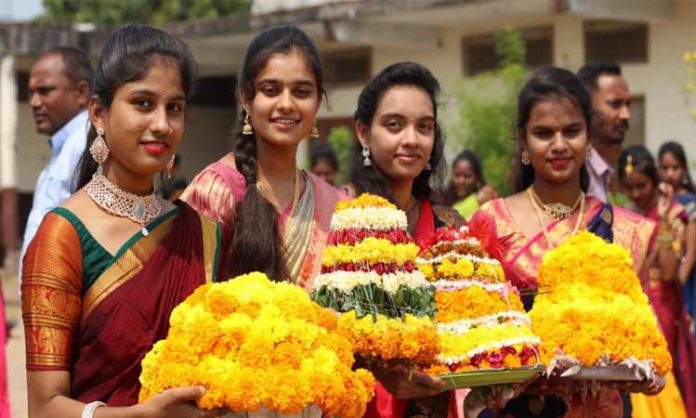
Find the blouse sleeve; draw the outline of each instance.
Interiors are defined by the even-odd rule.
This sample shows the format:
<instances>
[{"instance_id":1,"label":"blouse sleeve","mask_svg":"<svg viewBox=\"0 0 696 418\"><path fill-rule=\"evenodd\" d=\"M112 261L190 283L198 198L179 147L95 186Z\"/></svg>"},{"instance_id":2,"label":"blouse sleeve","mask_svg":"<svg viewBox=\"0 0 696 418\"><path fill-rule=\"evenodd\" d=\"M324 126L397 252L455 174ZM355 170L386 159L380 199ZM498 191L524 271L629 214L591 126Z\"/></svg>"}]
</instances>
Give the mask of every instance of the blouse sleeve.
<instances>
[{"instance_id":1,"label":"blouse sleeve","mask_svg":"<svg viewBox=\"0 0 696 418\"><path fill-rule=\"evenodd\" d=\"M232 211L234 207L234 194L230 185L222 175L216 171L209 169L205 169L195 177L191 183L182 194L181 199L187 203L197 211L207 217L223 224L223 228L228 228L232 221Z\"/></svg>"},{"instance_id":2,"label":"blouse sleeve","mask_svg":"<svg viewBox=\"0 0 696 418\"><path fill-rule=\"evenodd\" d=\"M26 367L28 371L47 370L69 370L71 362L71 354L74 338L78 328L81 310L82 272L82 255L79 237L73 225L66 219L54 213L49 213L41 223L35 237L29 246L24 260L22 279L22 307L25 330L26 354Z\"/></svg>"}]
</instances>

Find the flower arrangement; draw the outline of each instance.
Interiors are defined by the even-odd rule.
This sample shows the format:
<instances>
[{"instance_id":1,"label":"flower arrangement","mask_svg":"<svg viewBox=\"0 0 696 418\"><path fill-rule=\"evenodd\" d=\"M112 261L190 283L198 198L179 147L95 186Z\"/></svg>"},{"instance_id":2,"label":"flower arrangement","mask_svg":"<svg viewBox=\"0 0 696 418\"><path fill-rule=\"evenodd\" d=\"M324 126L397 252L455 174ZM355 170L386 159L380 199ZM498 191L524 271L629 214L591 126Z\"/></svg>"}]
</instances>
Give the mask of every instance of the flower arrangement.
<instances>
[{"instance_id":1,"label":"flower arrangement","mask_svg":"<svg viewBox=\"0 0 696 418\"><path fill-rule=\"evenodd\" d=\"M435 317L441 351L437 357L437 362L425 369L430 373L439 374L456 373L484 369L512 368L538 365L537 348L540 339L530 330L530 321L524 310L517 289L506 281L504 270L499 260L490 257L488 250L498 253L499 243L493 239L494 231L490 231L491 223L474 223L474 230L464 227L460 229L442 228L435 231L429 239L424 240L417 262L425 277L436 286L435 301L437 310Z\"/></svg>"},{"instance_id":2,"label":"flower arrangement","mask_svg":"<svg viewBox=\"0 0 696 418\"><path fill-rule=\"evenodd\" d=\"M406 215L385 199L374 195L364 194L356 199L337 204L336 211L332 218L328 244L323 253L321 274L314 279L312 297L319 305L331 308L343 314L339 320L339 329L353 341L355 353L364 359L390 362L427 363L434 360L437 353L436 329L430 318L434 313L434 288L416 267L416 260L419 250L408 233Z\"/></svg>"},{"instance_id":3,"label":"flower arrangement","mask_svg":"<svg viewBox=\"0 0 696 418\"><path fill-rule=\"evenodd\" d=\"M263 407L284 414L299 414L305 407L316 405L328 416L360 418L373 394L375 378L365 369L353 370L353 349L350 337L342 334L335 313L312 303L304 290L291 284L270 282L262 273L251 273L229 281L201 286L171 313L169 336L158 342L142 361L140 402L145 401L167 388L195 385L207 387L206 393L198 402L199 407L207 409L226 407L237 412L256 411Z\"/></svg>"},{"instance_id":4,"label":"flower arrangement","mask_svg":"<svg viewBox=\"0 0 696 418\"><path fill-rule=\"evenodd\" d=\"M616 365L621 363L636 367L650 377L655 373L665 375L671 368L671 357L647 298L633 269L629 252L617 244L610 244L593 234L585 231L578 234L546 254L539 268L538 285L550 291L537 295L531 314L533 331L542 338L542 360L552 368L560 359L570 359L587 367Z\"/></svg>"}]
</instances>

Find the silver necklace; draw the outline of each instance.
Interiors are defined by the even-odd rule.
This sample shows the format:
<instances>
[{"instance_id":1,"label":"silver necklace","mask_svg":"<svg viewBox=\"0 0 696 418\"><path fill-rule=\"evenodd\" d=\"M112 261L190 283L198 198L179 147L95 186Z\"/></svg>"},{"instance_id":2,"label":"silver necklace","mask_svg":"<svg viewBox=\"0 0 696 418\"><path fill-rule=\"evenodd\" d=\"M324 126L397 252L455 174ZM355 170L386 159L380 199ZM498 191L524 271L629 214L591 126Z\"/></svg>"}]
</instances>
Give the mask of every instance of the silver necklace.
<instances>
[{"instance_id":1,"label":"silver necklace","mask_svg":"<svg viewBox=\"0 0 696 418\"><path fill-rule=\"evenodd\" d=\"M96 204L107 212L111 214L131 220L141 226L143 235L147 236L149 233L145 226L160 214L162 209L161 203L154 193L145 196L141 196L122 190L118 186L107 179L99 169L85 187L85 191Z\"/></svg>"}]
</instances>

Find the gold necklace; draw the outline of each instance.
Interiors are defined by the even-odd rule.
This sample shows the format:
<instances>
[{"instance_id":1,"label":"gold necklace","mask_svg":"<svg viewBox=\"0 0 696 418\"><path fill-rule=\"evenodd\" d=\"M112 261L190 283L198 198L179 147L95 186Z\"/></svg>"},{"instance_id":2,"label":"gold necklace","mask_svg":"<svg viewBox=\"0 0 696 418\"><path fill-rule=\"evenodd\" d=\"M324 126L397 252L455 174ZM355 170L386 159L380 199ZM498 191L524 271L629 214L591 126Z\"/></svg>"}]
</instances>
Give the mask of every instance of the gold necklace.
<instances>
[{"instance_id":1,"label":"gold necklace","mask_svg":"<svg viewBox=\"0 0 696 418\"><path fill-rule=\"evenodd\" d=\"M556 220L562 220L571 216L571 215L584 199L582 192L571 207L560 202L548 203L544 203L535 191L532 185L528 189L528 190L532 199L543 209L543 211Z\"/></svg>"},{"instance_id":2,"label":"gold necklace","mask_svg":"<svg viewBox=\"0 0 696 418\"><path fill-rule=\"evenodd\" d=\"M532 194L531 186L527 191L530 201L534 210L540 227L547 242L549 250L550 249L555 247L548 234L547 225L544 224L543 219L542 210L539 204L537 203ZM585 195L582 191L579 197L580 203L580 208L576 222L574 227L570 235L571 236L575 235L579 230L582 223L584 217L585 205Z\"/></svg>"},{"instance_id":3,"label":"gold necklace","mask_svg":"<svg viewBox=\"0 0 696 418\"><path fill-rule=\"evenodd\" d=\"M277 212L282 213L284 209L280 207L276 199L271 200L269 196L275 196L269 182L260 182L255 185L258 189L258 192L262 194L267 201L275 208ZM294 179L294 186L292 204L290 208L291 212L296 207L300 197L301 193L301 170L296 169Z\"/></svg>"}]
</instances>

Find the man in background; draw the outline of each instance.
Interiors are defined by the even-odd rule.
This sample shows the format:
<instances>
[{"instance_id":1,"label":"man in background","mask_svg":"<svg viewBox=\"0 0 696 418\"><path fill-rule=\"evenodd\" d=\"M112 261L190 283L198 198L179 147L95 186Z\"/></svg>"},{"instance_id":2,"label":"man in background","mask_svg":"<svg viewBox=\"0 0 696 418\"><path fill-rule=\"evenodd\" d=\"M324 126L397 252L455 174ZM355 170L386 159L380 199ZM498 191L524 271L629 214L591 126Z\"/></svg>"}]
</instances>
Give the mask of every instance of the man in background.
<instances>
[{"instance_id":1,"label":"man in background","mask_svg":"<svg viewBox=\"0 0 696 418\"><path fill-rule=\"evenodd\" d=\"M593 115L592 124L590 128L591 154L586 163L590 178L590 185L587 193L607 203L610 183L622 148L626 133L629 127L630 111L630 98L628 85L621 72L621 68L615 63L589 63L580 69L577 75L591 96Z\"/></svg>"},{"instance_id":2,"label":"man in background","mask_svg":"<svg viewBox=\"0 0 696 418\"><path fill-rule=\"evenodd\" d=\"M67 47L56 47L43 52L31 66L29 81L29 103L32 109L37 132L49 136L48 143L51 149L51 157L46 167L42 170L35 188L32 207L26 226L20 256L20 273L22 259L44 216L51 210L63 203L73 192L74 175L80 158L86 146L88 119L86 110L91 94L91 87L93 72L86 54L77 48Z\"/></svg>"}]
</instances>

